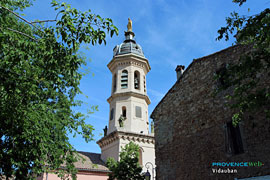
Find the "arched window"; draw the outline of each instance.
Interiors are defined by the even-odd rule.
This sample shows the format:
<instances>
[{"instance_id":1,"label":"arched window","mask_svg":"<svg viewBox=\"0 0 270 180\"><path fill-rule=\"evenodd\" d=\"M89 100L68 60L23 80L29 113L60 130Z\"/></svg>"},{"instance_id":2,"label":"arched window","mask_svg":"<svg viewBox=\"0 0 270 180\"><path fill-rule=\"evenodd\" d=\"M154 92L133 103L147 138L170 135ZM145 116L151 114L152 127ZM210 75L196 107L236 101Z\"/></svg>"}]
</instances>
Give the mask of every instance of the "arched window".
<instances>
[{"instance_id":1,"label":"arched window","mask_svg":"<svg viewBox=\"0 0 270 180\"><path fill-rule=\"evenodd\" d=\"M113 92L117 91L116 90L117 84L117 78L116 74L114 74L113 79Z\"/></svg>"},{"instance_id":2,"label":"arched window","mask_svg":"<svg viewBox=\"0 0 270 180\"><path fill-rule=\"evenodd\" d=\"M112 120L114 116L114 109L112 108L110 112L110 120Z\"/></svg>"},{"instance_id":3,"label":"arched window","mask_svg":"<svg viewBox=\"0 0 270 180\"><path fill-rule=\"evenodd\" d=\"M127 70L123 70L122 72L121 79L121 88L123 89L128 88L128 71Z\"/></svg>"},{"instance_id":4,"label":"arched window","mask_svg":"<svg viewBox=\"0 0 270 180\"><path fill-rule=\"evenodd\" d=\"M143 165L142 158L143 152L142 148L139 148L139 163L142 167Z\"/></svg>"},{"instance_id":5,"label":"arched window","mask_svg":"<svg viewBox=\"0 0 270 180\"><path fill-rule=\"evenodd\" d=\"M134 88L136 89L140 89L140 73L137 71L135 71L134 74Z\"/></svg>"},{"instance_id":6,"label":"arched window","mask_svg":"<svg viewBox=\"0 0 270 180\"><path fill-rule=\"evenodd\" d=\"M122 108L122 116L126 118L127 111L126 113L126 107L124 105Z\"/></svg>"}]
</instances>

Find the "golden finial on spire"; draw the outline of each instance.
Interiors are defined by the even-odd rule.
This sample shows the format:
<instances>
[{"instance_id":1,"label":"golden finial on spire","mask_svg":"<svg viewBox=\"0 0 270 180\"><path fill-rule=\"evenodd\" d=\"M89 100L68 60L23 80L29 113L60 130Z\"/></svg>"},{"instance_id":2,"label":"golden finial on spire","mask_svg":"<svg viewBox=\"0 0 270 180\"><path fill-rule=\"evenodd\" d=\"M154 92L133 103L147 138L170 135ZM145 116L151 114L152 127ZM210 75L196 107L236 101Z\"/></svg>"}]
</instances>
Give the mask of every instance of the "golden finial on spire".
<instances>
[{"instance_id":1,"label":"golden finial on spire","mask_svg":"<svg viewBox=\"0 0 270 180\"><path fill-rule=\"evenodd\" d=\"M128 25L127 23L128 32L132 32L132 21L129 17L128 20Z\"/></svg>"}]
</instances>

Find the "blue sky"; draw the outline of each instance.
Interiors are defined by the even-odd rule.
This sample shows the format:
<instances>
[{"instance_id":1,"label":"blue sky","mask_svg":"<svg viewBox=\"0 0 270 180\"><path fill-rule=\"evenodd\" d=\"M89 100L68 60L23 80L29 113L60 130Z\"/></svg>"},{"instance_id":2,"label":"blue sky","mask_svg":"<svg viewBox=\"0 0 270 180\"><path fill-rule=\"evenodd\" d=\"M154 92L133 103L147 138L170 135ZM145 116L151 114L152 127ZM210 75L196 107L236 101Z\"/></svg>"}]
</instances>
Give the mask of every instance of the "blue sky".
<instances>
[{"instance_id":1,"label":"blue sky","mask_svg":"<svg viewBox=\"0 0 270 180\"><path fill-rule=\"evenodd\" d=\"M124 34L129 17L133 22L133 29L137 43L142 46L144 53L150 64L151 70L146 77L147 81L147 91L152 103L149 106L149 115L153 111L155 107L162 98L176 81L176 76L175 69L177 65L184 65L187 67L193 60L210 54L230 46L233 41L225 42L224 40L220 41L216 41L217 31L220 27L225 25L225 17L229 16L230 12L235 11L250 15L257 13L270 5L266 1L250 0L240 8L229 0L112 0L72 0L64 1L69 3L74 7L82 11L90 9L93 13L101 15L101 17L110 17L119 29L119 35L112 38L108 37L106 46L102 45L93 46L89 45L90 50L82 50L87 57L91 59L87 66L90 70L89 74L83 77L81 84L81 89L87 97L80 95L78 98L83 100L88 103L77 109L86 114L87 109L92 105L98 105L98 111L88 117L86 121L94 126L95 139L100 140L103 127L108 124L109 116L109 105L106 100L110 96L111 90L111 74L107 66L112 58L114 46L123 42L124 38ZM36 0L33 7L27 9L24 13L27 20L33 20L38 19L42 20L49 19L54 19L56 14L50 6L50 0ZM100 149L94 140L86 144L80 136L76 138L70 138L70 141L77 150L100 153ZM250 12L247 11L250 7Z\"/></svg>"}]
</instances>

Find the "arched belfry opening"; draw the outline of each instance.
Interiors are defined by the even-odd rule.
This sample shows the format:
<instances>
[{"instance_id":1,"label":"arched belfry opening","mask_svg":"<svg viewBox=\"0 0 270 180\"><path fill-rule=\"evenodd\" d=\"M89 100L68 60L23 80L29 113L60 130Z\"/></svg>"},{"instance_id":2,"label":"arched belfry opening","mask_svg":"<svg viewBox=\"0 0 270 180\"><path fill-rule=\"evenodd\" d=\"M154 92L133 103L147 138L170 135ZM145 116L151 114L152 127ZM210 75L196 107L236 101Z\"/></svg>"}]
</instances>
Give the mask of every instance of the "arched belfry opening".
<instances>
[{"instance_id":1,"label":"arched belfry opening","mask_svg":"<svg viewBox=\"0 0 270 180\"><path fill-rule=\"evenodd\" d=\"M113 92L115 92L117 88L117 76L118 75L114 74L113 79Z\"/></svg>"},{"instance_id":2,"label":"arched belfry opening","mask_svg":"<svg viewBox=\"0 0 270 180\"><path fill-rule=\"evenodd\" d=\"M128 71L127 70L123 70L121 76L121 88L124 89L128 88Z\"/></svg>"},{"instance_id":3,"label":"arched belfry opening","mask_svg":"<svg viewBox=\"0 0 270 180\"><path fill-rule=\"evenodd\" d=\"M135 71L134 74L134 88L139 90L140 88L140 75L139 71Z\"/></svg>"}]
</instances>

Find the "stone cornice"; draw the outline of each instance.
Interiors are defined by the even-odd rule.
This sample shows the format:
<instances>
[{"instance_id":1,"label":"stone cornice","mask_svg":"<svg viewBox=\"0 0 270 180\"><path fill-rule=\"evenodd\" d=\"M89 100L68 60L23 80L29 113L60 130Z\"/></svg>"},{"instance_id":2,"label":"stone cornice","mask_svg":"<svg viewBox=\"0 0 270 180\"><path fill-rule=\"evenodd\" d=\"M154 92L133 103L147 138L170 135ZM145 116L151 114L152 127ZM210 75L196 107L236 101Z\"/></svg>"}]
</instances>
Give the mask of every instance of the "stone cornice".
<instances>
[{"instance_id":1,"label":"stone cornice","mask_svg":"<svg viewBox=\"0 0 270 180\"><path fill-rule=\"evenodd\" d=\"M112 100L117 97L127 96L131 96L139 98L144 99L148 105L152 103L151 102L148 96L146 95L145 95L138 93L130 91L129 92L117 93L114 94L110 96L107 100L108 103L111 103Z\"/></svg>"},{"instance_id":2,"label":"stone cornice","mask_svg":"<svg viewBox=\"0 0 270 180\"><path fill-rule=\"evenodd\" d=\"M110 70L112 73L114 69L117 65L121 65L128 64L138 66L146 69L146 73L148 73L149 72L151 68L147 59L137 55L130 53L131 54L118 55L113 58L109 63L107 66Z\"/></svg>"},{"instance_id":3,"label":"stone cornice","mask_svg":"<svg viewBox=\"0 0 270 180\"><path fill-rule=\"evenodd\" d=\"M139 142L141 142L151 144L155 144L155 140L153 135L137 134L139 133L127 132L119 131L115 131L113 132L99 140L98 142L97 140L97 144L102 148L112 143L116 140L121 139L125 140L126 139L130 141Z\"/></svg>"}]
</instances>

